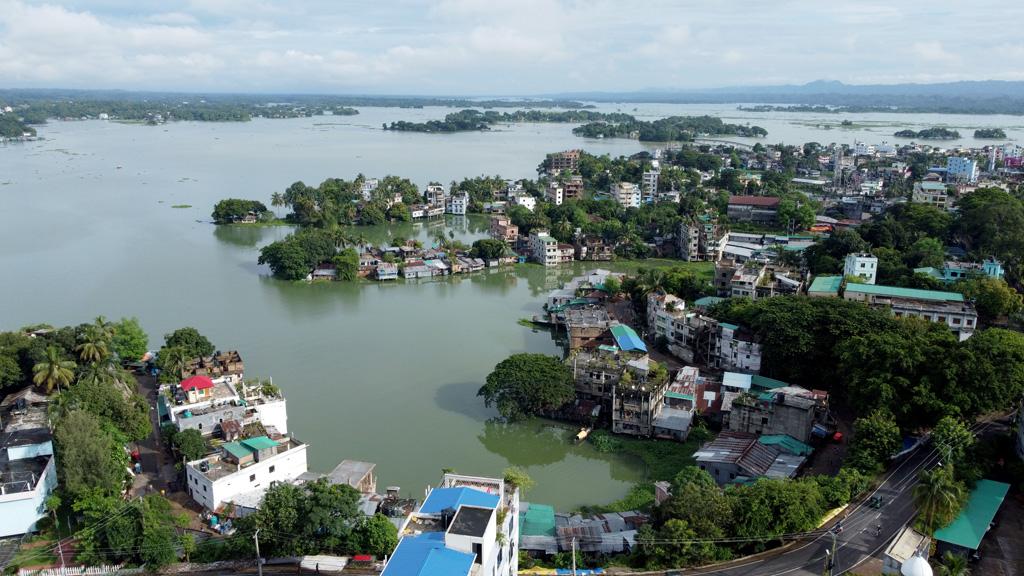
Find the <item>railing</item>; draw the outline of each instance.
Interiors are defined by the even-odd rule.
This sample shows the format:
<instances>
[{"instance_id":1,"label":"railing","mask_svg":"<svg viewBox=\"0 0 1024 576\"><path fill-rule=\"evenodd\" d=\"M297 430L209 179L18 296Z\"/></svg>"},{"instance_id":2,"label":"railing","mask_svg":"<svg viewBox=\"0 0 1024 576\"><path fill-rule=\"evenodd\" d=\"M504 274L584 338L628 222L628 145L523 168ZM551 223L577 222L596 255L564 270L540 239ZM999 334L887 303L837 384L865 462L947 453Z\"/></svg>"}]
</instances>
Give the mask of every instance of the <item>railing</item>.
<instances>
[{"instance_id":1,"label":"railing","mask_svg":"<svg viewBox=\"0 0 1024 576\"><path fill-rule=\"evenodd\" d=\"M36 569L20 569L17 576L99 576L116 574L117 575L125 575L144 574L145 568L125 568L121 565L102 565L89 567L83 566L70 566L58 568Z\"/></svg>"}]
</instances>

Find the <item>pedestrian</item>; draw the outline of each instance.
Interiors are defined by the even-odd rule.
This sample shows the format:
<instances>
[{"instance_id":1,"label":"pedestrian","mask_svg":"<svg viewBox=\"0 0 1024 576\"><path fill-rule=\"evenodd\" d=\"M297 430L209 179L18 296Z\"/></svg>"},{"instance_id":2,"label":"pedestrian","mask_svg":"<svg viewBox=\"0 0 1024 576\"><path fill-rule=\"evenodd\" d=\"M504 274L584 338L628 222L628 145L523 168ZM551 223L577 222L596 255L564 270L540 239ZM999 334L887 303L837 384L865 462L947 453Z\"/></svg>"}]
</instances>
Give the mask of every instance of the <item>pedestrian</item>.
<instances>
[{"instance_id":1,"label":"pedestrian","mask_svg":"<svg viewBox=\"0 0 1024 576\"><path fill-rule=\"evenodd\" d=\"M878 523L876 527L876 536L880 536L881 535L882 525L881 523Z\"/></svg>"}]
</instances>

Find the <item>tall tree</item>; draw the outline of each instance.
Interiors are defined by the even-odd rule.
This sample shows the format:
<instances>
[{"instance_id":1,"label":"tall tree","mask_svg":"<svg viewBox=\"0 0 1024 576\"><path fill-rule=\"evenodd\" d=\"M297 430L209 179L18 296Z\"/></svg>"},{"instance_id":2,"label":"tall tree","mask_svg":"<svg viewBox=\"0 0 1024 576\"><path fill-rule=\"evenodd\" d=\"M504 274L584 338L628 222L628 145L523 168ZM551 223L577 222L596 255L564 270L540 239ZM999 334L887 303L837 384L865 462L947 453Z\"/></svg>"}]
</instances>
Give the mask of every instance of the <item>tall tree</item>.
<instances>
[{"instance_id":1,"label":"tall tree","mask_svg":"<svg viewBox=\"0 0 1024 576\"><path fill-rule=\"evenodd\" d=\"M101 420L96 416L83 410L76 410L68 413L61 418L54 430L54 438L57 448L58 460L61 464L58 470L62 487L73 495L80 495L95 489L104 494L116 494L120 492L126 474L125 469L127 460L120 445L103 429Z\"/></svg>"},{"instance_id":2,"label":"tall tree","mask_svg":"<svg viewBox=\"0 0 1024 576\"><path fill-rule=\"evenodd\" d=\"M35 364L33 368L33 381L36 385L44 387L48 395L55 389L59 392L61 386L68 386L74 378L74 371L76 364L72 361L64 359L59 349L54 346L47 346L45 353L45 359Z\"/></svg>"},{"instance_id":3,"label":"tall tree","mask_svg":"<svg viewBox=\"0 0 1024 576\"><path fill-rule=\"evenodd\" d=\"M966 503L967 493L965 486L954 478L952 466L922 471L919 476L918 485L914 487L913 494L914 502L918 510L917 526L924 534L931 534L936 530L946 526L954 520Z\"/></svg>"},{"instance_id":4,"label":"tall tree","mask_svg":"<svg viewBox=\"0 0 1024 576\"><path fill-rule=\"evenodd\" d=\"M487 378L485 384L480 388L478 395L483 397L487 406L495 406L503 417L511 421L521 419L560 408L574 398L574 390L571 370L558 357L531 353L513 355L499 363Z\"/></svg>"}]
</instances>

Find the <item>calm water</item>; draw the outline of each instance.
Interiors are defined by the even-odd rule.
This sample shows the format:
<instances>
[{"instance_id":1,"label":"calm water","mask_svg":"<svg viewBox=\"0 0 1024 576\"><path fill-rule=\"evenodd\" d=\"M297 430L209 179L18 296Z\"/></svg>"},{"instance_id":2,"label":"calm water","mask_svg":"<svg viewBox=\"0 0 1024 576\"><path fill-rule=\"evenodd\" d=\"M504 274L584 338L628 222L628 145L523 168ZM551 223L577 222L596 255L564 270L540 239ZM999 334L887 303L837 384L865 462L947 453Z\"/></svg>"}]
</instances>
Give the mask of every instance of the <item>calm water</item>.
<instances>
[{"instance_id":1,"label":"calm water","mask_svg":"<svg viewBox=\"0 0 1024 576\"><path fill-rule=\"evenodd\" d=\"M250 376L271 376L288 394L291 430L311 445L311 468L326 472L344 457L377 462L381 485L399 485L411 495L437 479L443 466L470 474L496 475L510 463L526 467L538 484L528 498L565 508L616 499L644 475L637 462L594 453L588 446L569 446L564 430L540 423L513 426L494 425L475 393L492 366L514 351L559 353L549 334L521 328L515 321L535 312L543 294L584 267L556 271L530 266L443 281L414 284L298 284L275 281L255 263L259 247L288 233L287 228L216 228L207 222L215 200L229 196L265 199L298 178L314 184L327 177L403 175L420 184L483 174L530 178L546 152L580 146L593 153L630 154L646 146L628 140L580 140L567 125L517 125L486 133L438 135L383 132L381 122L442 117L449 109L397 110L368 108L356 117L255 121L243 124L181 123L152 127L94 121L50 124L40 130L43 141L0 147L0 330L32 323L74 324L97 316L139 316L155 347L165 332L184 325L196 326L220 348L242 350ZM731 106L602 105L644 116L708 113L767 127L770 142L881 140L895 129L827 130L812 127L816 121L899 122L899 126L1002 126L1015 138L1024 137L1021 118L871 115L825 116L740 113ZM376 243L391 235L429 239L435 227L413 225L362 230ZM448 222L458 237L468 242L485 234L483 220L473 218Z\"/></svg>"}]
</instances>

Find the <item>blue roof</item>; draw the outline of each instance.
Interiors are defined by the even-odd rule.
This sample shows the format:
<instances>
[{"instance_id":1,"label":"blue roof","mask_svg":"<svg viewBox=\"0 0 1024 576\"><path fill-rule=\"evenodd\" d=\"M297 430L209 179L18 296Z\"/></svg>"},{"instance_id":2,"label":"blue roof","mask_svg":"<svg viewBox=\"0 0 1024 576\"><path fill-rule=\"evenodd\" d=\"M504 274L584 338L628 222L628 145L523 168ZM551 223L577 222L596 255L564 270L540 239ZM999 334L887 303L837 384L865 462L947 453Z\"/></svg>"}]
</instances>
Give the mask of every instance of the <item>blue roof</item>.
<instances>
[{"instance_id":1,"label":"blue roof","mask_svg":"<svg viewBox=\"0 0 1024 576\"><path fill-rule=\"evenodd\" d=\"M495 509L499 502L499 496L490 494L479 490L464 487L456 488L436 488L431 491L421 507L419 512L427 514L435 514L447 509L457 510L460 506L464 505Z\"/></svg>"},{"instance_id":2,"label":"blue roof","mask_svg":"<svg viewBox=\"0 0 1024 576\"><path fill-rule=\"evenodd\" d=\"M445 548L444 532L430 532L415 536L407 536L402 538L385 568L381 576L468 576L473 566L475 555Z\"/></svg>"},{"instance_id":3,"label":"blue roof","mask_svg":"<svg viewBox=\"0 0 1024 576\"><path fill-rule=\"evenodd\" d=\"M638 350L643 352L647 352L646 345L636 332L629 326L620 324L612 327L611 330L613 336L619 349L623 351L631 351Z\"/></svg>"}]
</instances>

